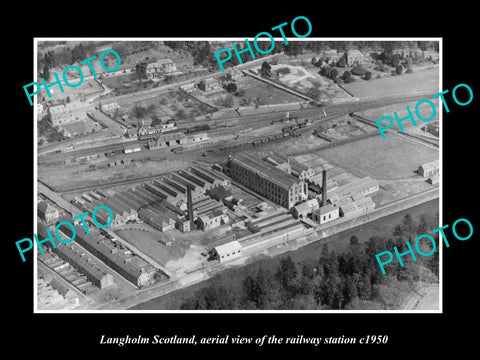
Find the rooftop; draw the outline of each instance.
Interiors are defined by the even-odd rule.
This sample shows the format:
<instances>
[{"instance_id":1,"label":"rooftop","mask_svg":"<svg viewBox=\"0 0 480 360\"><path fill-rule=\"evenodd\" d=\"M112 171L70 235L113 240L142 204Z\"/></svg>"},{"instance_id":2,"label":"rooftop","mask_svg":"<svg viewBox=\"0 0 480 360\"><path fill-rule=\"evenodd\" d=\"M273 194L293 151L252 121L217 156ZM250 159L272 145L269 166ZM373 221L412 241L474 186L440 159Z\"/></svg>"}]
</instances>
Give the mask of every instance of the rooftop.
<instances>
[{"instance_id":1,"label":"rooftop","mask_svg":"<svg viewBox=\"0 0 480 360\"><path fill-rule=\"evenodd\" d=\"M242 154L237 154L230 160L247 169L256 174L285 189L290 189L293 185L299 181L294 176L290 175L267 162L259 159L253 155L246 153Z\"/></svg>"}]
</instances>

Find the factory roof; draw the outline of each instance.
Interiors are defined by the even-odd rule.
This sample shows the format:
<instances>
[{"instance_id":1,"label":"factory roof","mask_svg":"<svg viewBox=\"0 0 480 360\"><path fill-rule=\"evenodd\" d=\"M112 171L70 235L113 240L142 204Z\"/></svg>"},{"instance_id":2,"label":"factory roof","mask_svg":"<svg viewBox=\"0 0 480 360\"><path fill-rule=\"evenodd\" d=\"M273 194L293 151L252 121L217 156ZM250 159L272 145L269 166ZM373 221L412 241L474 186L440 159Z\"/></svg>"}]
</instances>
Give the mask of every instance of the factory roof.
<instances>
[{"instance_id":1,"label":"factory roof","mask_svg":"<svg viewBox=\"0 0 480 360\"><path fill-rule=\"evenodd\" d=\"M319 207L319 203L317 199L311 199L297 205L294 207L297 212L302 212L311 208L317 208Z\"/></svg>"},{"instance_id":2,"label":"factory roof","mask_svg":"<svg viewBox=\"0 0 480 360\"><path fill-rule=\"evenodd\" d=\"M267 162L263 161L252 155L247 153L241 154L241 153L236 155L230 160L233 162L264 178L273 183L285 189L290 189L292 185L298 182L298 181L294 176L290 175Z\"/></svg>"},{"instance_id":3,"label":"factory roof","mask_svg":"<svg viewBox=\"0 0 480 360\"><path fill-rule=\"evenodd\" d=\"M333 204L328 204L328 205L321 207L317 210L315 211L318 212L320 214L324 214L337 210L338 212L338 208L332 205Z\"/></svg>"},{"instance_id":4,"label":"factory roof","mask_svg":"<svg viewBox=\"0 0 480 360\"><path fill-rule=\"evenodd\" d=\"M217 246L214 248L218 255L220 256L232 253L242 249L242 245L237 241L235 240L225 244Z\"/></svg>"}]
</instances>

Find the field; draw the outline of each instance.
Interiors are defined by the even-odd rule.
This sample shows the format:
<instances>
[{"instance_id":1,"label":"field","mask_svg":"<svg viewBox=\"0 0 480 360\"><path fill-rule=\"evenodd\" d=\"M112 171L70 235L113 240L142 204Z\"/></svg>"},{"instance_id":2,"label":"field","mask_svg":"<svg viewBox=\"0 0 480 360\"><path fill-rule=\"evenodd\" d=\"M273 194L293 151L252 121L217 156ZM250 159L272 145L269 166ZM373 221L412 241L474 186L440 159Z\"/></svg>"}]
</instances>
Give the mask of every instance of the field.
<instances>
[{"instance_id":1,"label":"field","mask_svg":"<svg viewBox=\"0 0 480 360\"><path fill-rule=\"evenodd\" d=\"M434 149L396 135L394 136L390 135L385 141L379 136L362 140L321 151L321 157L326 159L331 163L347 170L358 176L370 176L376 179L394 179L413 178L417 176L414 172L422 164L439 158L438 150Z\"/></svg>"},{"instance_id":2,"label":"field","mask_svg":"<svg viewBox=\"0 0 480 360\"><path fill-rule=\"evenodd\" d=\"M373 79L366 81L357 78L356 82L345 84L341 86L354 95L360 97L381 97L399 94L430 93L434 94L439 92L439 67L436 66L431 68L420 70L414 71L410 74L403 73L402 75L391 77L392 76L387 76L380 79Z\"/></svg>"},{"instance_id":3,"label":"field","mask_svg":"<svg viewBox=\"0 0 480 360\"><path fill-rule=\"evenodd\" d=\"M245 106L264 105L288 103L301 101L302 99L278 89L271 85L262 82L247 76L238 81L238 89L244 90L244 95L238 97L234 95L235 105L232 107Z\"/></svg>"}]
</instances>

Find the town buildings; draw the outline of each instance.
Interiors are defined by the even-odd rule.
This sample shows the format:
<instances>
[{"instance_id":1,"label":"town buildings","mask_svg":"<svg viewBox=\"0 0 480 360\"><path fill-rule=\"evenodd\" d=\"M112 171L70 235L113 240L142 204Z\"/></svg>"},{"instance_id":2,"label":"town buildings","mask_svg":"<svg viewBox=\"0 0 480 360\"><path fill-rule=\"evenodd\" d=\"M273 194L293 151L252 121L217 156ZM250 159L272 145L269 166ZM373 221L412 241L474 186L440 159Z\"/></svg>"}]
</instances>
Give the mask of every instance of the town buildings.
<instances>
[{"instance_id":1,"label":"town buildings","mask_svg":"<svg viewBox=\"0 0 480 360\"><path fill-rule=\"evenodd\" d=\"M90 282L101 289L114 285L113 276L101 269L96 260L87 254L74 244L70 243L66 244L62 243L58 243L57 247L52 250L62 259L67 262L76 269L85 275ZM68 236L59 231L61 237L67 240Z\"/></svg>"},{"instance_id":2,"label":"town buildings","mask_svg":"<svg viewBox=\"0 0 480 360\"><path fill-rule=\"evenodd\" d=\"M53 126L70 123L84 119L87 115L85 110L80 104L75 102L65 103L57 105L53 105L49 107L50 121Z\"/></svg>"},{"instance_id":3,"label":"town buildings","mask_svg":"<svg viewBox=\"0 0 480 360\"><path fill-rule=\"evenodd\" d=\"M83 226L75 226L76 234L75 240L83 247L127 280L139 287L148 285L154 282L155 278L156 269L140 257L132 253L131 250L114 240L108 239L102 235L98 229L89 229L90 233L88 236L85 232ZM71 227L60 227L68 236L72 236Z\"/></svg>"}]
</instances>

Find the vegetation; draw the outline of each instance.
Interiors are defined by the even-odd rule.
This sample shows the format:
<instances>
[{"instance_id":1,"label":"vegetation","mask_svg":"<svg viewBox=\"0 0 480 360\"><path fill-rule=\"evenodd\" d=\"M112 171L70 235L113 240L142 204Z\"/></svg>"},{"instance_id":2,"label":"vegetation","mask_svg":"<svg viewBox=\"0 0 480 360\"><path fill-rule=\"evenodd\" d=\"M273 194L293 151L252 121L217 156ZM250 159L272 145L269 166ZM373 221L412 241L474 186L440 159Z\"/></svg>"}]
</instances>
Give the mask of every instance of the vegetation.
<instances>
[{"instance_id":1,"label":"vegetation","mask_svg":"<svg viewBox=\"0 0 480 360\"><path fill-rule=\"evenodd\" d=\"M237 90L237 85L235 83L231 82L226 85L226 90L230 93L235 93Z\"/></svg>"},{"instance_id":2,"label":"vegetation","mask_svg":"<svg viewBox=\"0 0 480 360\"><path fill-rule=\"evenodd\" d=\"M364 78L366 79L364 80L370 80L372 76L372 73L370 71L366 71L365 74Z\"/></svg>"},{"instance_id":3,"label":"vegetation","mask_svg":"<svg viewBox=\"0 0 480 360\"><path fill-rule=\"evenodd\" d=\"M271 77L271 67L265 60L262 64L260 71L260 75L263 77Z\"/></svg>"},{"instance_id":4,"label":"vegetation","mask_svg":"<svg viewBox=\"0 0 480 360\"><path fill-rule=\"evenodd\" d=\"M59 129L56 127L52 127L49 121L50 121L50 116L46 114L38 123L38 131L39 137L44 136L48 142L61 141L66 139L62 134L57 131ZM38 144L43 145L43 141L42 144Z\"/></svg>"},{"instance_id":5,"label":"vegetation","mask_svg":"<svg viewBox=\"0 0 480 360\"><path fill-rule=\"evenodd\" d=\"M360 66L355 66L357 67L352 68L351 73L355 75L364 75L366 73L366 69Z\"/></svg>"},{"instance_id":6,"label":"vegetation","mask_svg":"<svg viewBox=\"0 0 480 360\"><path fill-rule=\"evenodd\" d=\"M397 247L400 253L407 250L406 241L409 240L412 245L415 238L438 226L438 217L422 215L416 222L408 213L401 222L392 231L393 238L372 237L362 245L355 235L350 238L348 249L342 253L335 253L324 244L318 259L296 263L288 256L281 258L272 269L261 267L245 275L240 285L236 286L232 281L224 282L219 279L212 285L201 289L179 305L180 309L299 309L393 309L401 305L402 297L415 288L416 281L438 283L439 259L438 250L428 257L417 256L417 261L413 262L411 256L403 256L404 267L395 260L385 266L386 275L382 274L375 257L377 253ZM420 242L420 246L424 253L429 253L432 244ZM438 244L438 232L433 236Z\"/></svg>"}]
</instances>

